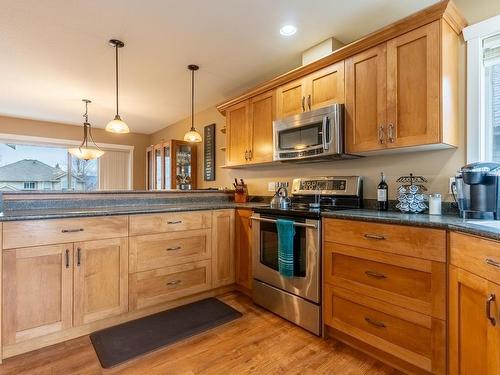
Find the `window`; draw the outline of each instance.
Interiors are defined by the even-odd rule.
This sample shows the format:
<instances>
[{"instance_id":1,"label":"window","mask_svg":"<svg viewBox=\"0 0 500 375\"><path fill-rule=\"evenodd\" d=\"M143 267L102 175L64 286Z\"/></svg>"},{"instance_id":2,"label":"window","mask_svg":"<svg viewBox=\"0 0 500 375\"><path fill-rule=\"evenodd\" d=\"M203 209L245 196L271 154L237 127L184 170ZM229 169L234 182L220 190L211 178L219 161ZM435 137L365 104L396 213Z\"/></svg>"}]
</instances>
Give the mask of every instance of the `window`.
<instances>
[{"instance_id":1,"label":"window","mask_svg":"<svg viewBox=\"0 0 500 375\"><path fill-rule=\"evenodd\" d=\"M24 187L22 187L26 190L34 190L36 187L36 182L24 182Z\"/></svg>"},{"instance_id":2,"label":"window","mask_svg":"<svg viewBox=\"0 0 500 375\"><path fill-rule=\"evenodd\" d=\"M106 160L101 162L101 158L87 161L75 158L66 150L72 145L59 140L51 140L43 139L43 142L36 142L36 137L11 136L3 134L0 139L0 191L40 190L58 190L91 191L103 189L129 189L131 185L131 147L125 150L121 149L118 151L106 150ZM122 157L109 158L116 154ZM54 145L48 142L54 141ZM108 162L110 158L114 162Z\"/></svg>"},{"instance_id":3,"label":"window","mask_svg":"<svg viewBox=\"0 0 500 375\"><path fill-rule=\"evenodd\" d=\"M467 43L467 162L486 161L500 162L500 15L470 26L464 29L464 36Z\"/></svg>"}]
</instances>

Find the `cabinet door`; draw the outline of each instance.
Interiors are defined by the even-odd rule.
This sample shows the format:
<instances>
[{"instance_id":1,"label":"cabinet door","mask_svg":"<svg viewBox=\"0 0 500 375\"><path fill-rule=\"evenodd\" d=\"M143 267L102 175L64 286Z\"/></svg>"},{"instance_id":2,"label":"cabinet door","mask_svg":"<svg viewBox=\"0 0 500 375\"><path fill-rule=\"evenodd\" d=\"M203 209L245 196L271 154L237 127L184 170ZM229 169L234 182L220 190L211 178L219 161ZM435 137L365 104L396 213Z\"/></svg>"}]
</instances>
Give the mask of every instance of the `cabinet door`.
<instances>
[{"instance_id":1,"label":"cabinet door","mask_svg":"<svg viewBox=\"0 0 500 375\"><path fill-rule=\"evenodd\" d=\"M76 326L117 315L128 311L128 238L111 239L75 243L74 290L74 325Z\"/></svg>"},{"instance_id":2,"label":"cabinet door","mask_svg":"<svg viewBox=\"0 0 500 375\"><path fill-rule=\"evenodd\" d=\"M352 153L385 149L386 97L386 45L382 44L358 54L346 60L345 64L346 68L346 142L347 152Z\"/></svg>"},{"instance_id":3,"label":"cabinet door","mask_svg":"<svg viewBox=\"0 0 500 375\"><path fill-rule=\"evenodd\" d=\"M164 173L165 173L163 160L164 158L163 154L163 150L161 144L159 144L154 146L153 150L154 154L154 190L160 190L165 188L164 181Z\"/></svg>"},{"instance_id":4,"label":"cabinet door","mask_svg":"<svg viewBox=\"0 0 500 375\"><path fill-rule=\"evenodd\" d=\"M307 79L299 79L278 87L276 92L277 102L277 118L279 119L306 111Z\"/></svg>"},{"instance_id":5,"label":"cabinet door","mask_svg":"<svg viewBox=\"0 0 500 375\"><path fill-rule=\"evenodd\" d=\"M249 107L248 100L230 107L226 111L226 158L227 156L226 165L233 165L244 164L247 162L249 146L248 140L249 136L249 128L248 124L249 120Z\"/></svg>"},{"instance_id":6,"label":"cabinet door","mask_svg":"<svg viewBox=\"0 0 500 375\"><path fill-rule=\"evenodd\" d=\"M440 143L440 63L439 20L428 25L417 29L387 42L387 147L401 147L435 143Z\"/></svg>"},{"instance_id":7,"label":"cabinet door","mask_svg":"<svg viewBox=\"0 0 500 375\"><path fill-rule=\"evenodd\" d=\"M500 360L499 355L500 351L499 316L499 309L500 287L482 278L462 269L450 265L449 328L449 339L450 343L449 350L449 366L450 374L464 374L491 375L500 373ZM491 314L496 320L495 325L487 318L485 307L489 296L495 296L496 300L491 302Z\"/></svg>"},{"instance_id":8,"label":"cabinet door","mask_svg":"<svg viewBox=\"0 0 500 375\"><path fill-rule=\"evenodd\" d=\"M249 290L252 288L252 282L253 278L252 273L252 260L251 237L251 222L249 218L252 214L251 210L240 209L236 211L235 225L236 245L236 283L241 286Z\"/></svg>"},{"instance_id":9,"label":"cabinet door","mask_svg":"<svg viewBox=\"0 0 500 375\"><path fill-rule=\"evenodd\" d=\"M308 84L308 92L306 100L308 110L312 110L333 104L345 102L344 93L344 61L342 61L322 69L307 76Z\"/></svg>"},{"instance_id":10,"label":"cabinet door","mask_svg":"<svg viewBox=\"0 0 500 375\"><path fill-rule=\"evenodd\" d=\"M68 244L42 246L3 251L3 345L10 345L63 330L72 327L73 265L73 244Z\"/></svg>"},{"instance_id":11,"label":"cabinet door","mask_svg":"<svg viewBox=\"0 0 500 375\"><path fill-rule=\"evenodd\" d=\"M234 283L235 279L234 234L234 209L226 209L224 210L217 210L213 211L212 230L212 285L214 288Z\"/></svg>"},{"instance_id":12,"label":"cabinet door","mask_svg":"<svg viewBox=\"0 0 500 375\"><path fill-rule=\"evenodd\" d=\"M273 160L273 122L275 114L275 100L274 91L270 91L255 97L250 100L250 111L251 139L252 145L250 151L250 161L253 163L269 162Z\"/></svg>"}]
</instances>

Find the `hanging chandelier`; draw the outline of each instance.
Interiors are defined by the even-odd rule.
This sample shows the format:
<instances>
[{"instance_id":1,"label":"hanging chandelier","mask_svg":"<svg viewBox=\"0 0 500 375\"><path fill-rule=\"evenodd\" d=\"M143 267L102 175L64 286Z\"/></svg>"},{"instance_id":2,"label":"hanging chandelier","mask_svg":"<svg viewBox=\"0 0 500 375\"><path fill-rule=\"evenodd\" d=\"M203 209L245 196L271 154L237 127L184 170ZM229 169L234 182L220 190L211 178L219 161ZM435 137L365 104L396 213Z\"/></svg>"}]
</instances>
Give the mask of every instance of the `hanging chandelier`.
<instances>
[{"instance_id":1,"label":"hanging chandelier","mask_svg":"<svg viewBox=\"0 0 500 375\"><path fill-rule=\"evenodd\" d=\"M79 159L86 160L90 160L95 159L100 157L104 154L103 150L99 148L95 142L92 135L91 125L88 121L88 105L92 102L87 99L82 99L83 102L85 102L85 113L83 114L84 120L83 127L84 125L84 131L83 140L79 147L71 148L67 149L69 153ZM90 137L91 145L88 141Z\"/></svg>"},{"instance_id":2,"label":"hanging chandelier","mask_svg":"<svg viewBox=\"0 0 500 375\"><path fill-rule=\"evenodd\" d=\"M129 133L130 131L128 126L121 118L119 114L119 80L118 57L118 49L124 47L125 45L122 41L115 39L111 39L109 42L110 45L115 48L115 74L116 96L116 114L113 120L108 123L105 128L106 131L114 133Z\"/></svg>"},{"instance_id":3,"label":"hanging chandelier","mask_svg":"<svg viewBox=\"0 0 500 375\"><path fill-rule=\"evenodd\" d=\"M188 65L188 68L191 72L191 109L191 128L184 136L184 141L192 143L198 143L202 141L202 138L200 134L196 129L194 125L194 90L195 86L194 81L194 76L195 72L199 69L199 65L190 64L192 65Z\"/></svg>"}]
</instances>

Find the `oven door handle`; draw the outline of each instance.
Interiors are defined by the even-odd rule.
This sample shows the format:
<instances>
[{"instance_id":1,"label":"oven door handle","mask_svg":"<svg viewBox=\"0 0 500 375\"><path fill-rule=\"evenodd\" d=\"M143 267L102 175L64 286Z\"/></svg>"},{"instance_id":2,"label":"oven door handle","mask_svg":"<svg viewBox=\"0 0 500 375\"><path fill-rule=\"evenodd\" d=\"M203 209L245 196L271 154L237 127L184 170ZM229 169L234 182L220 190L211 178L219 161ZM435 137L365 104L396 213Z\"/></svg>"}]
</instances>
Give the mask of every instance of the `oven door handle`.
<instances>
[{"instance_id":1,"label":"oven door handle","mask_svg":"<svg viewBox=\"0 0 500 375\"><path fill-rule=\"evenodd\" d=\"M302 223L298 222L294 222L294 226L303 227L309 228L318 229L318 226L315 224ZM278 221L276 220L264 218L260 218L252 216L249 219L259 221L272 223L276 223Z\"/></svg>"}]
</instances>

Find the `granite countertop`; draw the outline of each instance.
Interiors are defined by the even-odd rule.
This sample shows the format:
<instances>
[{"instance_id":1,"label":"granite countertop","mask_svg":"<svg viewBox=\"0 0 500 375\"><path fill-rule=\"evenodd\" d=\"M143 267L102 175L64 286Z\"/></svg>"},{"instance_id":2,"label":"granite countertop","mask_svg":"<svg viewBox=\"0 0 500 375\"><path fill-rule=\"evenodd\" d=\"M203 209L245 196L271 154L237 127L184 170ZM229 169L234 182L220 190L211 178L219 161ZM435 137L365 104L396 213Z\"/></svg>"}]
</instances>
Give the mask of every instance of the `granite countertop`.
<instances>
[{"instance_id":1,"label":"granite countertop","mask_svg":"<svg viewBox=\"0 0 500 375\"><path fill-rule=\"evenodd\" d=\"M362 209L354 209L350 210L335 211L322 213L322 217L374 222L403 225L443 229L461 232L488 238L496 240L500 240L500 221L496 222L488 220L475 220L463 219L457 216L449 215L405 214L393 211L387 211L383 212L374 210Z\"/></svg>"},{"instance_id":2,"label":"granite countertop","mask_svg":"<svg viewBox=\"0 0 500 375\"><path fill-rule=\"evenodd\" d=\"M9 210L5 211L0 217L0 221L7 221L30 220L64 218L85 217L119 215L140 214L171 212L220 209L231 208L237 208L250 209L268 204L255 202L244 203L223 202L216 201L211 203L182 203L143 205L133 205L127 206L123 205L115 206L107 206L87 208L55 208L41 209Z\"/></svg>"}]
</instances>

